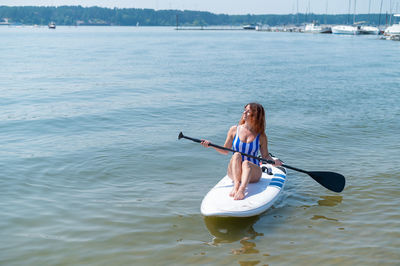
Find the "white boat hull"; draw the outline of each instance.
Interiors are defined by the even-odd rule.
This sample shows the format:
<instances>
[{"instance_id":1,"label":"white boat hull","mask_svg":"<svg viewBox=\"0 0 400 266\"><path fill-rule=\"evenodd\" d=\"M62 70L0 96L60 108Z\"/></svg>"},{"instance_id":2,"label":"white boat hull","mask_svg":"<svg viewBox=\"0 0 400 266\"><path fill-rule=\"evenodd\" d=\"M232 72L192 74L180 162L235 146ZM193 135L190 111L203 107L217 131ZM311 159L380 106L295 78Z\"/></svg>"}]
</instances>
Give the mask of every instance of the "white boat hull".
<instances>
[{"instance_id":1,"label":"white boat hull","mask_svg":"<svg viewBox=\"0 0 400 266\"><path fill-rule=\"evenodd\" d=\"M377 27L369 26L361 26L360 29L360 34L373 35L378 35L379 33L379 29Z\"/></svg>"},{"instance_id":2,"label":"white boat hull","mask_svg":"<svg viewBox=\"0 0 400 266\"><path fill-rule=\"evenodd\" d=\"M391 26L390 26L384 31L384 35L389 36L396 35L400 35L400 22L399 24L395 24Z\"/></svg>"},{"instance_id":3,"label":"white boat hull","mask_svg":"<svg viewBox=\"0 0 400 266\"><path fill-rule=\"evenodd\" d=\"M353 35L359 35L360 33L360 27L345 25L340 25L332 27L332 33L335 34Z\"/></svg>"},{"instance_id":4,"label":"white boat hull","mask_svg":"<svg viewBox=\"0 0 400 266\"><path fill-rule=\"evenodd\" d=\"M329 26L324 26L318 25L311 23L306 25L304 31L306 33L332 33L331 27Z\"/></svg>"}]
</instances>

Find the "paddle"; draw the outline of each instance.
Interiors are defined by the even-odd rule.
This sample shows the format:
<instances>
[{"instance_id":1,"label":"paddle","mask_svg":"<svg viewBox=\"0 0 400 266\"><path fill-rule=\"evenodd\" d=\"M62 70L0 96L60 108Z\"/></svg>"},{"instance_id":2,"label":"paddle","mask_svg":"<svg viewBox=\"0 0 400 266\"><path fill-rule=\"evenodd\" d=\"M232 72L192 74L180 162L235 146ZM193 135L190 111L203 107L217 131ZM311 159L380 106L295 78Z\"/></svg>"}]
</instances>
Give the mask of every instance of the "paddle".
<instances>
[{"instance_id":1,"label":"paddle","mask_svg":"<svg viewBox=\"0 0 400 266\"><path fill-rule=\"evenodd\" d=\"M334 172L324 171L307 171L297 168L284 164L282 164L283 167L307 174L317 182L326 188L332 191L340 193L344 189L345 185L345 177L342 175ZM272 164L275 162L267 159L240 152L242 155ZM201 143L201 140L185 136L182 132L180 132L178 138L179 139L183 138L191 140L198 143ZM209 143L209 146L215 147L219 149L235 152L234 150L224 147Z\"/></svg>"}]
</instances>

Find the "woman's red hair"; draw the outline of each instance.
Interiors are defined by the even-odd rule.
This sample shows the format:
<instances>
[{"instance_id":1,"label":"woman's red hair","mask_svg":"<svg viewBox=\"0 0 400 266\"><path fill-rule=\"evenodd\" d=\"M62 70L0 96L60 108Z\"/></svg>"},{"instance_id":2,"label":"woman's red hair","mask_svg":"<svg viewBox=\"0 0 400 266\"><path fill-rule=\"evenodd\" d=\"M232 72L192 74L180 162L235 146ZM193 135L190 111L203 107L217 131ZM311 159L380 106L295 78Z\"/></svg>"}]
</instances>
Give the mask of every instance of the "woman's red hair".
<instances>
[{"instance_id":1,"label":"woman's red hair","mask_svg":"<svg viewBox=\"0 0 400 266\"><path fill-rule=\"evenodd\" d=\"M265 119L265 113L264 109L262 105L258 103L249 103L243 108L245 108L250 105L251 114L250 112L248 124L249 122L249 124L255 132L255 133L260 134L265 133L265 128L266 124ZM241 125L245 123L243 116L238 124Z\"/></svg>"}]
</instances>

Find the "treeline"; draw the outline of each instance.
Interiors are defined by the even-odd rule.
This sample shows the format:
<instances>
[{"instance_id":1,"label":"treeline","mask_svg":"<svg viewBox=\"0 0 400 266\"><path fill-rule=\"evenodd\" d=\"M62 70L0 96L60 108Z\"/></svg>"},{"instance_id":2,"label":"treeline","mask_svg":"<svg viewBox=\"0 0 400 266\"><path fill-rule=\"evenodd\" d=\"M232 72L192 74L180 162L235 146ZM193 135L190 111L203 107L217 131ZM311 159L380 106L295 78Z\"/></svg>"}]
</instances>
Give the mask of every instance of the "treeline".
<instances>
[{"instance_id":1,"label":"treeline","mask_svg":"<svg viewBox=\"0 0 400 266\"><path fill-rule=\"evenodd\" d=\"M59 25L105 25L128 26L138 25L145 26L175 26L178 22L180 26L202 26L225 25L261 24L273 26L293 24L298 25L308 22L315 21L325 24L352 24L354 19L352 15L343 14L335 15L309 14L267 15L237 15L215 14L208 12L194 11L139 9L128 8L129 9L73 6L47 7L28 6L18 7L0 6L0 22L5 21L12 24L45 25L52 21ZM381 25L386 24L389 20L389 16L384 14L359 14L354 17L356 22L363 21L375 25Z\"/></svg>"}]
</instances>

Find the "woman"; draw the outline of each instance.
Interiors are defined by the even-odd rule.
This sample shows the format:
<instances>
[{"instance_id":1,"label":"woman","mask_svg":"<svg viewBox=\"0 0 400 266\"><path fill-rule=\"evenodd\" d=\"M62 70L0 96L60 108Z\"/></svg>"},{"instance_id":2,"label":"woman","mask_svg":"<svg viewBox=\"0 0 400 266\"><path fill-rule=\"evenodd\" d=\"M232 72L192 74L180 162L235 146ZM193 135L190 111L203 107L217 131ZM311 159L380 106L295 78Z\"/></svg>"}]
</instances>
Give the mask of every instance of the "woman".
<instances>
[{"instance_id":1,"label":"woman","mask_svg":"<svg viewBox=\"0 0 400 266\"><path fill-rule=\"evenodd\" d=\"M257 103L248 103L245 107L239 124L231 127L228 132L224 147L237 151L233 155L228 166L227 173L229 177L233 180L234 185L232 190L229 195L236 200L242 200L245 196L245 190L249 182L254 183L260 180L262 173L259 160L241 155L240 152L252 155L257 157L260 150L261 154L264 159L275 161L275 165L279 166L283 164L279 159L274 159L269 155L268 148L268 141L265 132L265 112L263 106ZM202 140L201 144L205 147L208 147L210 142L206 140ZM219 152L226 155L230 152L213 147Z\"/></svg>"}]
</instances>

